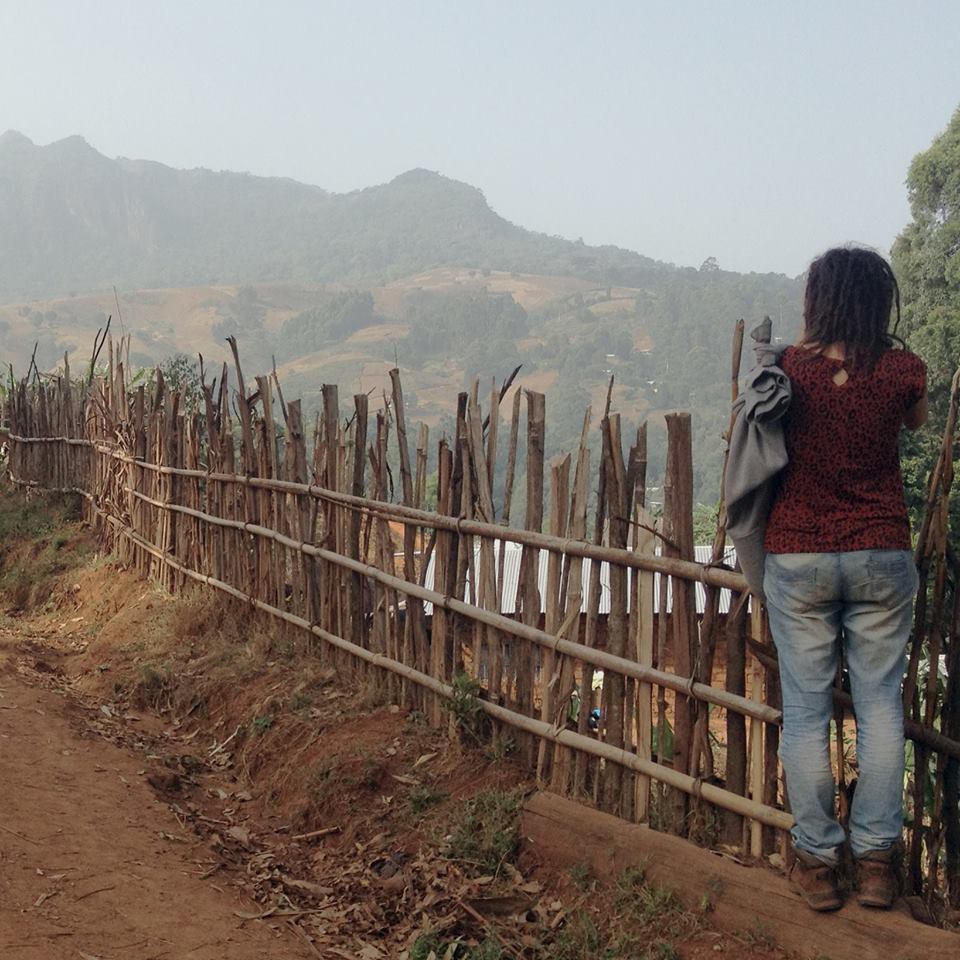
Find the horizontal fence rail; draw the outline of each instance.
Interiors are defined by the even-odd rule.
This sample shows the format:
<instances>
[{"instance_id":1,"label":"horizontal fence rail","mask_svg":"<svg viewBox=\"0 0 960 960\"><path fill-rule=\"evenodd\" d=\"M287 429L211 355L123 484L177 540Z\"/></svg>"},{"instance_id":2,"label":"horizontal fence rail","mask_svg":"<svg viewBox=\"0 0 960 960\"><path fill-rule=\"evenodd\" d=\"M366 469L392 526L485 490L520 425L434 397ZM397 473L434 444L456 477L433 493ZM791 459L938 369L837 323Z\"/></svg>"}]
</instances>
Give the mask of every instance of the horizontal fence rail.
<instances>
[{"instance_id":1,"label":"horizontal fence rail","mask_svg":"<svg viewBox=\"0 0 960 960\"><path fill-rule=\"evenodd\" d=\"M506 529L502 526L463 518L452 518L428 511L342 493L315 485L258 477L170 467L135 459L108 445L91 441L60 437L29 438L7 433L9 441L23 443L57 443L91 448L118 461L163 475L226 483L289 494L302 494L394 520L462 534L508 539L516 543L557 551L566 555L615 563L627 567L678 576L688 580L739 592L747 591L746 580L740 572L680 559L635 554L628 550L622 550L515 528Z\"/></svg>"},{"instance_id":2,"label":"horizontal fence rail","mask_svg":"<svg viewBox=\"0 0 960 960\"><path fill-rule=\"evenodd\" d=\"M309 556L318 557L378 581L398 591L474 620L498 628L504 632L625 676L689 695L699 700L768 723L782 725L782 714L779 709L669 672L642 665L525 625L511 618L485 610L384 572L374 566L353 561L347 557L283 535L271 529L242 521L228 520L175 504L167 504L134 491L132 496L159 509L168 510L218 526L241 530L255 536L264 537ZM618 552L592 549L590 545L544 536L531 539L523 536L523 531L505 530L487 524L465 523L464 532L496 532L502 540L514 540L514 534L520 533L519 543L550 543L551 547L587 558L606 558ZM905 737L946 756L960 759L960 743L905 717ZM412 513L437 529L454 529L457 524L447 525L447 518L423 511L402 511L387 503L360 501L350 507L398 519L409 519ZM326 498L327 491L312 485L291 484L280 481L263 484L266 489L303 492L322 499ZM168 469L167 473L256 485L257 478ZM628 557L637 569L676 570L671 566L645 565L644 558ZM14 442L61 442L65 438L26 438L5 434ZM44 488L51 492L91 497L85 490L71 488ZM853 701L849 694L836 690L835 701L852 711ZM39 483L11 478L19 486L41 488ZM742 575L735 572L730 580L746 589ZM170 562L168 555L153 552L158 559ZM181 570L194 579L202 575L194 571ZM143 464L116 453L118 460ZM702 575L709 576L713 568L701 567ZM679 568L685 574L687 566L698 566L691 563ZM99 452L109 452L106 447L98 445ZM85 445L87 441L75 441L75 445ZM142 548L147 541L136 540ZM704 582L720 585L713 579Z\"/></svg>"}]
</instances>

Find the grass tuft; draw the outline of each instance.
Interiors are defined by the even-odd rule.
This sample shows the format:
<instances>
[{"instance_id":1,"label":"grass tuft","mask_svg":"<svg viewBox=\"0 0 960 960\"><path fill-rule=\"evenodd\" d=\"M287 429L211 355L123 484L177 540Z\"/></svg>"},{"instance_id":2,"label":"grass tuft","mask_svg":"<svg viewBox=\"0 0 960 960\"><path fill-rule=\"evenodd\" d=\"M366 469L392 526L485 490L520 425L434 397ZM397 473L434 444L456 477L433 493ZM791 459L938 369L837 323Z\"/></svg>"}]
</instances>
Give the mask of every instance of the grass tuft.
<instances>
[{"instance_id":1,"label":"grass tuft","mask_svg":"<svg viewBox=\"0 0 960 960\"><path fill-rule=\"evenodd\" d=\"M482 708L480 697L481 688L479 681L464 673L460 673L453 679L451 700L444 701L444 707L451 712L460 731L478 742L483 742L488 738L490 727L489 718Z\"/></svg>"},{"instance_id":2,"label":"grass tuft","mask_svg":"<svg viewBox=\"0 0 960 960\"><path fill-rule=\"evenodd\" d=\"M432 807L440 804L446 800L448 796L446 793L434 790L433 788L425 784L421 784L412 791L409 798L409 802L412 813L419 816Z\"/></svg>"},{"instance_id":3,"label":"grass tuft","mask_svg":"<svg viewBox=\"0 0 960 960\"><path fill-rule=\"evenodd\" d=\"M140 667L138 676L130 693L131 702L140 709L149 709L159 714L172 708L176 683L174 674L168 665L148 663Z\"/></svg>"},{"instance_id":4,"label":"grass tuft","mask_svg":"<svg viewBox=\"0 0 960 960\"><path fill-rule=\"evenodd\" d=\"M499 875L505 862L513 862L519 852L521 800L517 793L489 790L478 794L461 805L456 813L447 838L447 855L452 859L460 861L483 872Z\"/></svg>"}]
</instances>

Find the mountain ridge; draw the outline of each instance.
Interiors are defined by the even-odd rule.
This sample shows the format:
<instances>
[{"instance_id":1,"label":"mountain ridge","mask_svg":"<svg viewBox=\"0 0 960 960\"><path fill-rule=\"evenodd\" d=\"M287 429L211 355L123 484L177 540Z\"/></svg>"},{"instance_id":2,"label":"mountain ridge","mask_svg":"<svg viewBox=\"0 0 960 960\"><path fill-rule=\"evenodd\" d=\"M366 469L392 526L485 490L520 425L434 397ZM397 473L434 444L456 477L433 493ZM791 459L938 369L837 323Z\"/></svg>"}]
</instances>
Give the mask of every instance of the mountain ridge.
<instances>
[{"instance_id":1,"label":"mountain ridge","mask_svg":"<svg viewBox=\"0 0 960 960\"><path fill-rule=\"evenodd\" d=\"M340 194L288 178L202 168L180 169L149 160L105 157L78 134L41 146L16 130L0 134L0 299L51 296L79 289L181 286L208 282L327 281L379 282L442 265L578 276L602 283L640 283L645 275L682 269L615 246L593 247L519 227L491 209L481 189L422 167L406 171L387 182Z\"/></svg>"}]
</instances>

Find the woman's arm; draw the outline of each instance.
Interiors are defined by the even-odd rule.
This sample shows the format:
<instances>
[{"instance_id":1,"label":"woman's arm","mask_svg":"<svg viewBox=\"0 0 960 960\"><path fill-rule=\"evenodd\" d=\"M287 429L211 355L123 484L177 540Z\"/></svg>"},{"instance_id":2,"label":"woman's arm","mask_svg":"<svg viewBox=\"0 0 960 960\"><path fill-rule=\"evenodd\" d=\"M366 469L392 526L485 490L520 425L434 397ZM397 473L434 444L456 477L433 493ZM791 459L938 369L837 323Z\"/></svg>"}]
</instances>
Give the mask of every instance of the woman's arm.
<instances>
[{"instance_id":1,"label":"woman's arm","mask_svg":"<svg viewBox=\"0 0 960 960\"><path fill-rule=\"evenodd\" d=\"M925 391L922 396L904 413L903 422L905 427L910 430L914 430L920 427L926 422L928 415L928 398Z\"/></svg>"}]
</instances>

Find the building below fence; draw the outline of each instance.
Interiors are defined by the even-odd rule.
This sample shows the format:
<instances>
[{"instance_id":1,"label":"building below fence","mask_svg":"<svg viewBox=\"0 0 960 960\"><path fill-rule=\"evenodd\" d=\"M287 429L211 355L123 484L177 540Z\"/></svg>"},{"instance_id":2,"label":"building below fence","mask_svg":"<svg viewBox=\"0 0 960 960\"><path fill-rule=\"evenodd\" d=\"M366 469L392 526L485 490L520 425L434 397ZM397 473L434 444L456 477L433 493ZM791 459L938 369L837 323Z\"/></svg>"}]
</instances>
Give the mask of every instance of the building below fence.
<instances>
[{"instance_id":1,"label":"building below fence","mask_svg":"<svg viewBox=\"0 0 960 960\"><path fill-rule=\"evenodd\" d=\"M501 575L501 557L503 576L500 606L500 613L513 616L519 607L521 560L524 548L522 544L499 540L494 542L495 567L498 583ZM608 616L611 609L610 564L603 560L600 564L600 584L599 613L602 618ZM539 552L538 577L538 590L541 600L541 614L545 613L546 605L544 600L547 590L548 566L550 551L542 548ZM581 611L586 614L592 559L583 559L581 573ZM703 583L695 582L696 609L698 617L702 617L706 608L706 588ZM695 549L695 561L706 566L711 564L712 546L699 544ZM732 590L719 588L719 614L726 615L731 610ZM429 589L434 589L435 557L430 555L423 583ZM727 546L720 566L733 570L736 564L736 550L731 546ZM661 574L654 573L654 614L660 615ZM666 613L672 611L672 585L669 576L666 580ZM462 599L470 603L473 590L468 570ZM475 544L473 569L478 569L480 564L480 546ZM425 616L433 615L433 605L427 601L424 605ZM629 591L627 609L631 609ZM398 559L404 555L397 554Z\"/></svg>"},{"instance_id":2,"label":"building below fence","mask_svg":"<svg viewBox=\"0 0 960 960\"><path fill-rule=\"evenodd\" d=\"M502 558L502 588L500 592L500 613L511 618L519 617L521 589L521 561L524 547L520 544L508 541L494 541L496 578L500 583ZM612 605L609 562L600 561L598 610L595 627L595 649L607 650L607 627ZM672 578L666 576L661 590L661 573L653 573L653 626L656 633L661 613L670 615L673 609ZM570 632L570 639L583 639L586 635L590 578L593 560L583 559L581 571L581 610L578 630ZM537 627L545 628L546 603L550 550L540 549L538 566L538 592L540 600L540 613ZM733 591L720 587L717 626L722 630L731 608ZM702 622L707 607L707 594L705 584L695 583L696 612L698 624ZM708 545L695 546L695 562L710 565L712 547ZM468 568L462 599L470 604L476 602L476 594L472 585ZM736 563L736 550L732 547L726 547L721 565L734 570ZM426 570L424 584L429 589L434 589L435 561L431 555ZM433 603L425 602L424 612L428 629L433 617ZM663 665L673 665L673 651L669 644L664 651ZM480 547L475 545L473 570L480 569ZM631 612L633 591L627 590L627 612ZM717 667L722 666L723 648L721 644ZM661 593L665 593L665 611L661 611ZM634 578L640 572L632 569L627 575Z\"/></svg>"}]
</instances>

